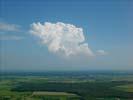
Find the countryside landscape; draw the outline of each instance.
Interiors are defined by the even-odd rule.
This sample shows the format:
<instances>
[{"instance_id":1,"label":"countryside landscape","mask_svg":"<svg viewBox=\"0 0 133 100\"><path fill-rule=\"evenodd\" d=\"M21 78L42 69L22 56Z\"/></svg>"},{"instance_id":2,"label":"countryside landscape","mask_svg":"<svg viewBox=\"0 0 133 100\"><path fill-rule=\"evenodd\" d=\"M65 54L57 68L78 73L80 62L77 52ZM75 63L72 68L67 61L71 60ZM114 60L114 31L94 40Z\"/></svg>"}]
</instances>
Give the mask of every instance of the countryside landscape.
<instances>
[{"instance_id":1,"label":"countryside landscape","mask_svg":"<svg viewBox=\"0 0 133 100\"><path fill-rule=\"evenodd\" d=\"M133 100L133 0L0 0L0 100Z\"/></svg>"},{"instance_id":2,"label":"countryside landscape","mask_svg":"<svg viewBox=\"0 0 133 100\"><path fill-rule=\"evenodd\" d=\"M2 73L1 77L0 86L0 100L133 100L133 73L128 71L129 72L113 71L79 71L69 72L71 71L67 72L22 72L18 73L12 72L8 72Z\"/></svg>"}]
</instances>

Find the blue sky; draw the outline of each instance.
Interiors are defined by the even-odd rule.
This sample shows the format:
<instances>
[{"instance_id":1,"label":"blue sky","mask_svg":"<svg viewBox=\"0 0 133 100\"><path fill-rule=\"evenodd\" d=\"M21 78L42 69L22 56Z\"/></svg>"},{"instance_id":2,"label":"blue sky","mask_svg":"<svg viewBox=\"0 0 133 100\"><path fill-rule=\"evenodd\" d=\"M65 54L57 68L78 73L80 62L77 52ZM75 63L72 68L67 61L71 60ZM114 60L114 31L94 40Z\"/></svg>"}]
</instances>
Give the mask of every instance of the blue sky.
<instances>
[{"instance_id":1,"label":"blue sky","mask_svg":"<svg viewBox=\"0 0 133 100\"><path fill-rule=\"evenodd\" d=\"M1 0L0 3L0 37L1 58L0 65L2 70L109 70L107 69L116 70L128 70L133 69L133 36L133 1L131 0ZM91 56L87 57L81 54L80 56L72 57L65 58L60 55L57 55L61 52L59 50L58 54L52 52L48 49L49 45L45 43L41 43L45 37L38 38L38 34L34 35L30 33L30 30L34 30L36 32L33 27L30 26L35 22L37 26L39 21L42 26L44 22L48 22L52 25L58 22L64 23L65 25L69 24L73 25L77 28L83 28L83 35L85 39L84 41L89 47L84 47L91 50L95 56L91 58ZM104 54L102 55L98 54L99 49ZM77 45L72 49L78 48ZM84 53L83 49L79 52ZM76 38L72 38L74 42Z\"/></svg>"}]
</instances>

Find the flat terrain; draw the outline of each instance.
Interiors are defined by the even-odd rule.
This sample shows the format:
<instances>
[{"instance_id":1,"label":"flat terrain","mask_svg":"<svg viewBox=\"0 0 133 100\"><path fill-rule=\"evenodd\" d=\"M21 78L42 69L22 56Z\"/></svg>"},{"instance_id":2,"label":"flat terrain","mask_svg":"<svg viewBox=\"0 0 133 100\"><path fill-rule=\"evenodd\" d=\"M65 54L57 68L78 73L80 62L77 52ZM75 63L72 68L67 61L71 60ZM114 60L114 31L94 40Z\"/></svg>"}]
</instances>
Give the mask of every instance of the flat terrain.
<instances>
[{"instance_id":1,"label":"flat terrain","mask_svg":"<svg viewBox=\"0 0 133 100\"><path fill-rule=\"evenodd\" d=\"M127 84L125 85L117 86L117 89L128 92L133 92L133 84Z\"/></svg>"},{"instance_id":2,"label":"flat terrain","mask_svg":"<svg viewBox=\"0 0 133 100\"><path fill-rule=\"evenodd\" d=\"M98 73L98 72L93 73L87 72L67 72L61 73L49 72L47 73L3 73L0 78L0 100L133 100L133 74L131 73L119 73L109 72L111 73L102 72Z\"/></svg>"}]
</instances>

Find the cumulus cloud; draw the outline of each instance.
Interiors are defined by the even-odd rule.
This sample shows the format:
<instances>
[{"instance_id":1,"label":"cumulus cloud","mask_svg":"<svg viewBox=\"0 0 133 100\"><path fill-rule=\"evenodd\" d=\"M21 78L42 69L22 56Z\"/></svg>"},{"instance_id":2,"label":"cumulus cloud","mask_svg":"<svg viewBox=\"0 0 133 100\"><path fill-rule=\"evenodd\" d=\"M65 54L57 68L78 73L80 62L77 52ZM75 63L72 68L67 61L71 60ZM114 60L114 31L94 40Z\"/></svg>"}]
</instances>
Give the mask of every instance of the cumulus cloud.
<instances>
[{"instance_id":1,"label":"cumulus cloud","mask_svg":"<svg viewBox=\"0 0 133 100\"><path fill-rule=\"evenodd\" d=\"M14 32L19 31L20 26L15 24L7 24L9 23L0 22L0 30L3 31L14 31L12 32L16 31Z\"/></svg>"},{"instance_id":2,"label":"cumulus cloud","mask_svg":"<svg viewBox=\"0 0 133 100\"><path fill-rule=\"evenodd\" d=\"M47 46L49 51L53 53L69 57L69 56L82 55L90 56L94 56L93 52L91 50L88 45L89 44L85 42L85 38L83 33L83 29L75 26L71 24L68 24L60 22L54 23L46 22L43 24L42 24L38 22L39 23L33 23L31 26L31 28L30 33L31 33L36 36L40 38L42 44Z\"/></svg>"}]
</instances>

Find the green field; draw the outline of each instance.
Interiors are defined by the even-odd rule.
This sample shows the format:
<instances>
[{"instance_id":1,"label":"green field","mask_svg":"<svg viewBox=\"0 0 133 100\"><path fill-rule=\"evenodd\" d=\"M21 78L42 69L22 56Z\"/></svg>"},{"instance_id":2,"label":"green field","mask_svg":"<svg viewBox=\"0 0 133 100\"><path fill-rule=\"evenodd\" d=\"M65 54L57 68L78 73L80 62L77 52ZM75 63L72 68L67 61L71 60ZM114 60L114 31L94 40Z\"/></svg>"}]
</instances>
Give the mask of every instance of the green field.
<instances>
[{"instance_id":1,"label":"green field","mask_svg":"<svg viewBox=\"0 0 133 100\"><path fill-rule=\"evenodd\" d=\"M133 83L132 79L133 75L125 75L100 74L84 75L84 72L83 74L75 75L71 74L67 75L55 75L51 74L45 75L16 75L18 74L12 75L3 75L1 76L0 85L0 100L133 100Z\"/></svg>"},{"instance_id":2,"label":"green field","mask_svg":"<svg viewBox=\"0 0 133 100\"><path fill-rule=\"evenodd\" d=\"M120 90L128 92L133 92L133 84L127 84L125 85L117 86L117 89Z\"/></svg>"},{"instance_id":3,"label":"green field","mask_svg":"<svg viewBox=\"0 0 133 100\"><path fill-rule=\"evenodd\" d=\"M20 77L19 79L18 77L16 78L14 77L15 80L12 81L11 79L2 79L0 82L0 100L40 100L44 99L43 100L47 99L54 100L67 100L69 97L69 99L78 100L79 96L75 94L63 92L50 92L42 91L44 92L39 91L29 92L25 91L23 92L11 91L12 87L18 82L25 82L29 81L27 82L39 83L35 80L39 80L35 78L32 81L32 78L28 80L27 77L24 81L24 79ZM41 82L44 82L42 78L42 80L40 79Z\"/></svg>"}]
</instances>

